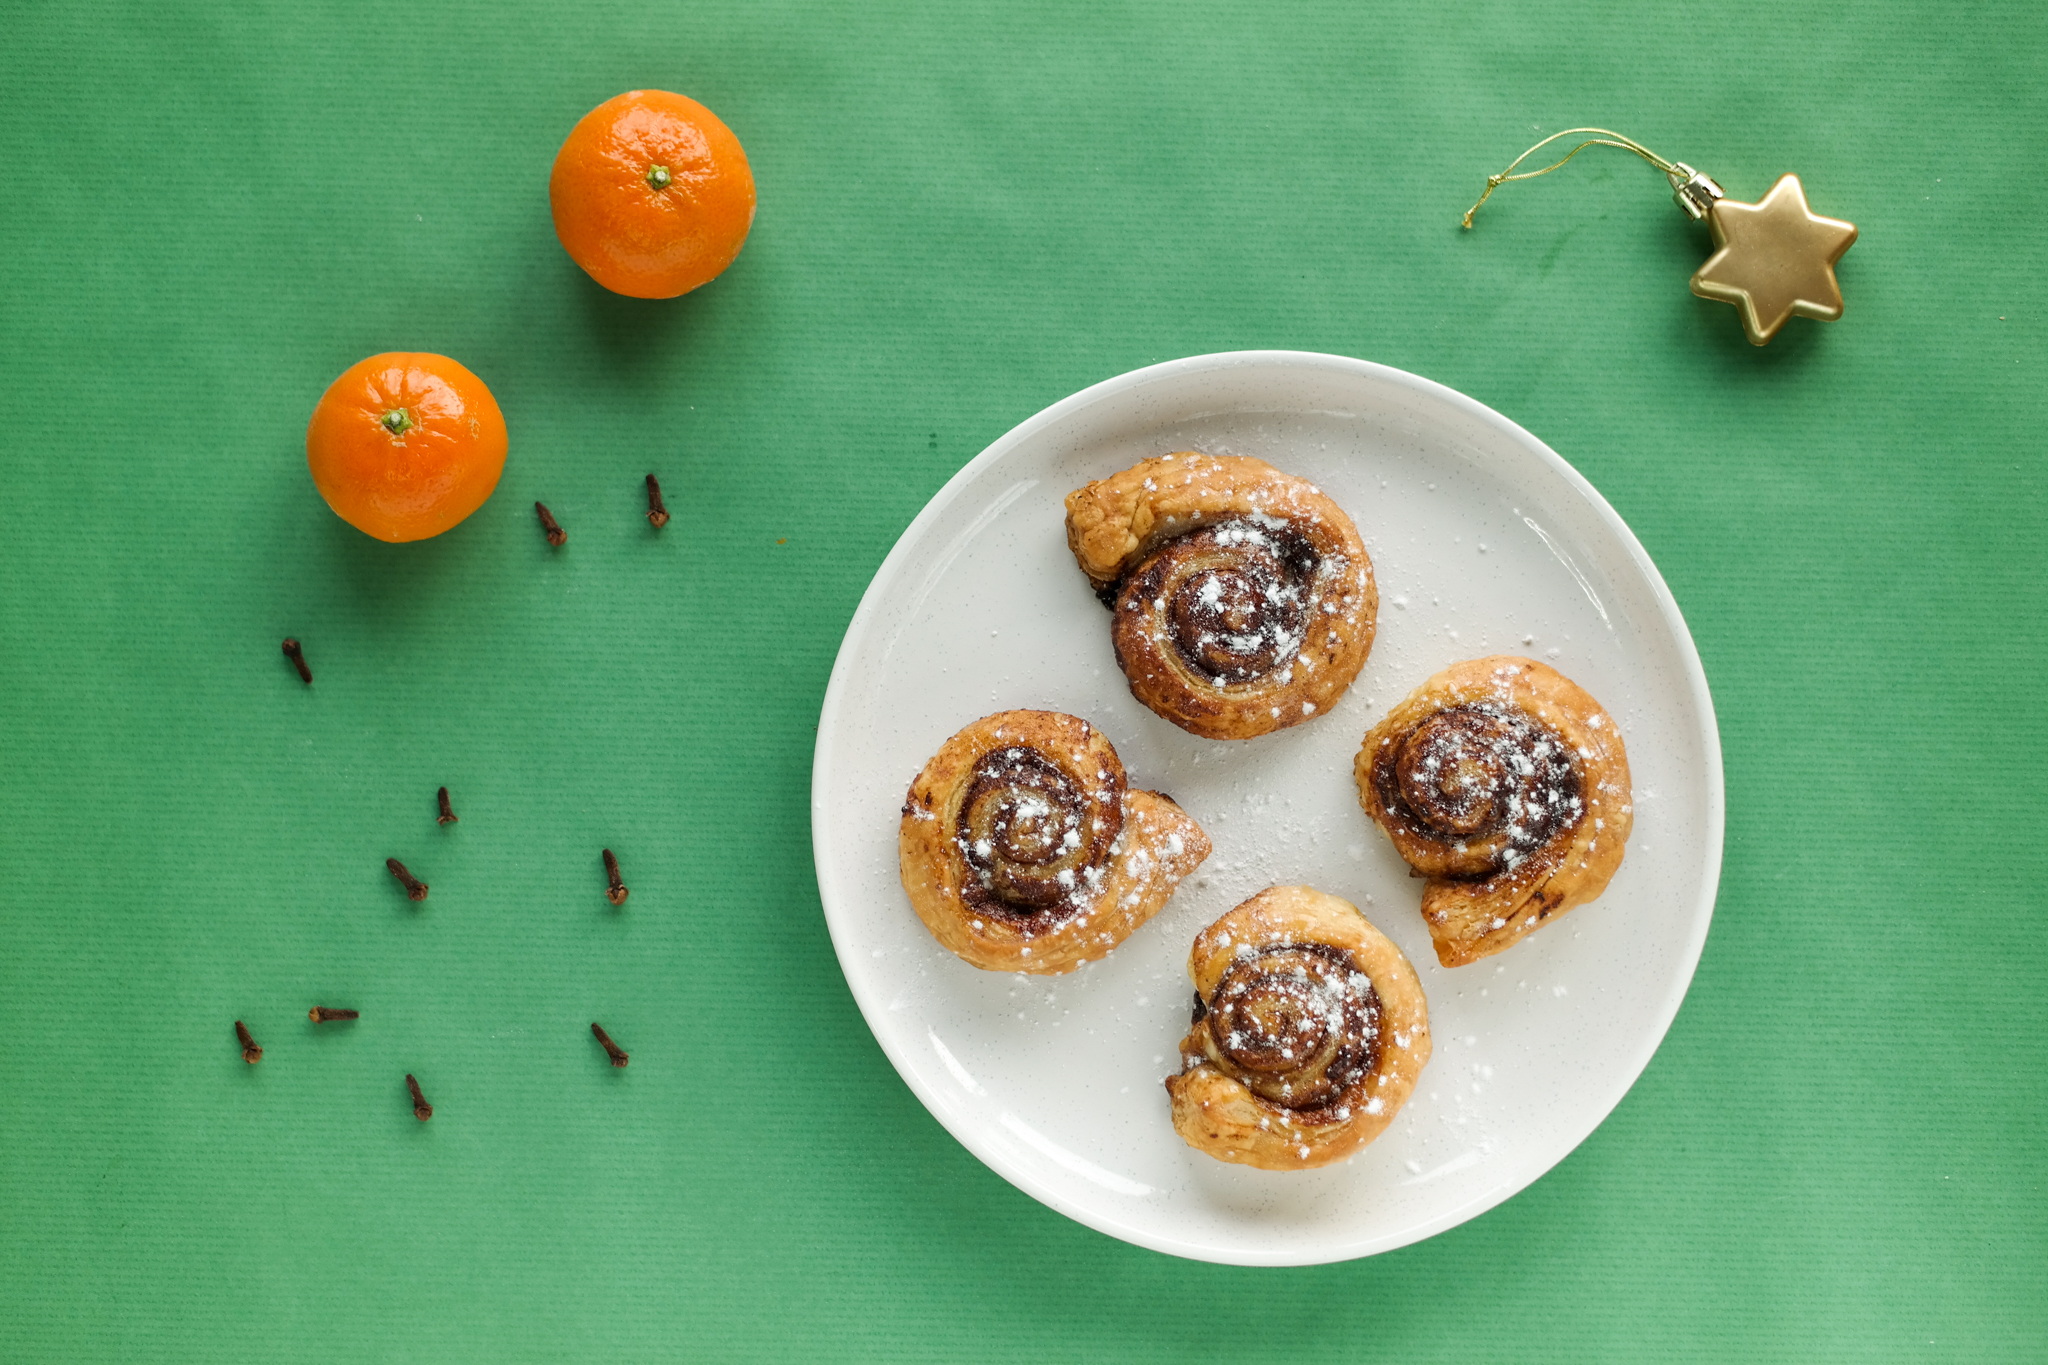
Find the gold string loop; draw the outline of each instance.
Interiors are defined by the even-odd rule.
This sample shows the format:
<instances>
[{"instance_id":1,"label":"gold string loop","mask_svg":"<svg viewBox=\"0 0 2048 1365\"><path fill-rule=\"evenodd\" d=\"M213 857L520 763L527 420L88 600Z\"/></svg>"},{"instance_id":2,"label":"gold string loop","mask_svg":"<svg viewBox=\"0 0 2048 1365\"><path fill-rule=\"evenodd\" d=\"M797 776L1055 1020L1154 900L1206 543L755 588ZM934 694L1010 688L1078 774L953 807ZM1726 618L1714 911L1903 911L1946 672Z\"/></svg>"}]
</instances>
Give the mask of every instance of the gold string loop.
<instances>
[{"instance_id":1,"label":"gold string loop","mask_svg":"<svg viewBox=\"0 0 2048 1365\"><path fill-rule=\"evenodd\" d=\"M1473 225L1473 216L1499 186L1512 181L1536 178L1559 169L1588 147L1597 145L1613 147L1631 152L1655 166L1667 176L1675 191L1685 184L1692 173L1676 163L1669 161L1632 139L1607 129L1586 127L1563 130L1543 139L1518 156L1500 173L1487 176L1485 193L1463 214L1462 226L1469 230ZM1594 134L1557 161L1540 169L1516 174L1516 168L1537 151L1557 140L1580 134Z\"/></svg>"}]
</instances>

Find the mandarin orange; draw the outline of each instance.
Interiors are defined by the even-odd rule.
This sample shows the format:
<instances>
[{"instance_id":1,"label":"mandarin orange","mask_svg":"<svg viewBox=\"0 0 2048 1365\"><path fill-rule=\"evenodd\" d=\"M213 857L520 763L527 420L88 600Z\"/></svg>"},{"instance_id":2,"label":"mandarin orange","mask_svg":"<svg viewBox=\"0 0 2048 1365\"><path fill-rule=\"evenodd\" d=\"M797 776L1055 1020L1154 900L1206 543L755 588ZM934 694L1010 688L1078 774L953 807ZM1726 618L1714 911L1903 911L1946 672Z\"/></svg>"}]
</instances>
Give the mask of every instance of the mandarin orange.
<instances>
[{"instance_id":1,"label":"mandarin orange","mask_svg":"<svg viewBox=\"0 0 2048 1365\"><path fill-rule=\"evenodd\" d=\"M694 290L719 275L738 254L748 234L755 212L755 189L748 161L737 137L714 113L686 95L635 89L605 102L580 119L559 150L550 176L549 197L557 235L570 256L599 284L616 293L641 298L669 298Z\"/></svg>"},{"instance_id":2,"label":"mandarin orange","mask_svg":"<svg viewBox=\"0 0 2048 1365\"><path fill-rule=\"evenodd\" d=\"M335 380L316 405L307 429L307 457L315 484L331 508L346 521L375 538L389 542L413 541L437 535L462 521L490 496L502 472L509 437L498 403L482 380L455 360L432 353L384 353L360 361Z\"/></svg>"}]
</instances>

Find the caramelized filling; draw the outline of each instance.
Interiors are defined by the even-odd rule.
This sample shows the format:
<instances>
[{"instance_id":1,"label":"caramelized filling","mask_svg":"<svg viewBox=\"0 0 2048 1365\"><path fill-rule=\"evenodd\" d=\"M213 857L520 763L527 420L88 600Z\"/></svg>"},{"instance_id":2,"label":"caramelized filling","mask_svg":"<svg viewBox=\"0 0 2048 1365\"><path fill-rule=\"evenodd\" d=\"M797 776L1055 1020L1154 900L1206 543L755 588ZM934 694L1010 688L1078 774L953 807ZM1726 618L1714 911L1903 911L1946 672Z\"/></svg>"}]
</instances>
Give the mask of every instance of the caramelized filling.
<instances>
[{"instance_id":1,"label":"caramelized filling","mask_svg":"<svg viewBox=\"0 0 2048 1365\"><path fill-rule=\"evenodd\" d=\"M1445 846L1457 861L1450 874L1480 879L1511 867L1577 823L1584 811L1579 768L1563 740L1532 717L1492 702L1455 706L1434 714L1375 756L1372 777L1381 805L1411 833Z\"/></svg>"},{"instance_id":2,"label":"caramelized filling","mask_svg":"<svg viewBox=\"0 0 2048 1365\"><path fill-rule=\"evenodd\" d=\"M1012 745L984 755L976 765L960 809L956 837L972 876L963 885L963 898L977 911L1030 922L1051 923L1092 903L1122 824L1122 789L1119 783L1107 801L1091 805L1081 785L1038 750Z\"/></svg>"},{"instance_id":3,"label":"caramelized filling","mask_svg":"<svg viewBox=\"0 0 2048 1365\"><path fill-rule=\"evenodd\" d=\"M1321 559L1308 541L1284 524L1244 518L1185 534L1164 546L1127 581L1123 593L1124 610L1160 611L1162 630L1189 669L1222 686L1251 682L1286 667L1298 654L1312 616L1314 578Z\"/></svg>"},{"instance_id":4,"label":"caramelized filling","mask_svg":"<svg viewBox=\"0 0 2048 1365\"><path fill-rule=\"evenodd\" d=\"M1233 962L1206 1002L1197 999L1197 1023L1206 1028L1205 1049L1209 1059L1264 1100L1303 1114L1308 1121L1336 1121L1349 1115L1335 1111L1347 1103L1346 1093L1376 1067L1380 1053L1382 1004L1371 982L1344 950L1314 944L1281 946L1243 954Z\"/></svg>"}]
</instances>

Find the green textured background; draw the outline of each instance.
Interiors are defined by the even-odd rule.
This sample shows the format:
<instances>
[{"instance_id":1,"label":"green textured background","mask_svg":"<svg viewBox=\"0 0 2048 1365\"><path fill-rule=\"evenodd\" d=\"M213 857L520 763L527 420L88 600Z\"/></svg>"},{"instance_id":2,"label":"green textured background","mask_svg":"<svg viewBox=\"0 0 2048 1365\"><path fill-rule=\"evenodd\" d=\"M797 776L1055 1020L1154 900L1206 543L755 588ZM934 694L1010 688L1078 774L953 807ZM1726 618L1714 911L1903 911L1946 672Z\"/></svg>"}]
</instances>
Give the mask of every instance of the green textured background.
<instances>
[{"instance_id":1,"label":"green textured background","mask_svg":"<svg viewBox=\"0 0 2048 1365\"><path fill-rule=\"evenodd\" d=\"M1146 1360L2039 1359L2048 1322L2043 723L2044 7L1106 4L521 4L11 5L0 68L0 1359L146 1361L708 1359ZM844 989L817 906L806 815L812 729L841 630L891 541L950 473L1019 419L1084 385L1158 359L1254 346L1343 352L1410 369L1482 399L1543 437L1605 492L1657 559L1695 630L1724 729L1729 837L1718 912L1689 1000L1642 1082L1584 1146L1521 1196L1436 1240L1368 1261L1287 1272L1199 1266L1116 1243L1039 1207L958 1148L895 1078ZM723 115L753 158L761 212L743 256L698 295L652 305L604 295L557 248L544 194L551 155L583 110L634 85L687 91ZM456 532L414 547L375 544L332 517L306 479L301 436L312 402L348 363L388 348L452 353L492 384L513 434L500 492ZM1839 325L1797 322L1762 352L1684 282L1705 249L1646 166L1604 151L1495 197L1469 236L1455 222L1485 177L1539 134L1585 121L1617 126L1751 198L1796 169L1820 211L1859 222ZM635 896L619 916L601 898L600 845L618 849ZM659 537L639 517L649 468L680 515ZM635 1054L626 1073L604 1066L584 1027L597 1017ZM394 853L435 886L416 911L381 870ZM540 496L572 534L550 554L528 508ZM315 1033L312 1002L357 1005L362 1023ZM319 679L303 689L277 648L301 636ZM439 1111L415 1124L400 1079L411 1069ZM244 1067L229 1028L241 1016L269 1051ZM431 796L445 782L463 822L437 830Z\"/></svg>"}]
</instances>

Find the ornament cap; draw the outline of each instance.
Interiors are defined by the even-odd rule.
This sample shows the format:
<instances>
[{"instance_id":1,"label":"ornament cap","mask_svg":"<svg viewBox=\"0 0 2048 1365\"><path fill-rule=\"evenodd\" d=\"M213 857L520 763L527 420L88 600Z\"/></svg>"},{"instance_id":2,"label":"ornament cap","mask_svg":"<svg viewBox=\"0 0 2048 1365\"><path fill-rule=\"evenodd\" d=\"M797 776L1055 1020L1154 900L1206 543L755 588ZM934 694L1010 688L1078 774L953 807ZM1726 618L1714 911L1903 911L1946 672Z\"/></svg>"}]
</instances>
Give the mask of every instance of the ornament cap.
<instances>
[{"instance_id":1,"label":"ornament cap","mask_svg":"<svg viewBox=\"0 0 2048 1365\"><path fill-rule=\"evenodd\" d=\"M1682 162L1675 162L1666 173L1672 184L1674 200L1692 221L1701 221L1707 217L1716 202L1726 197L1721 186L1710 177Z\"/></svg>"}]
</instances>

